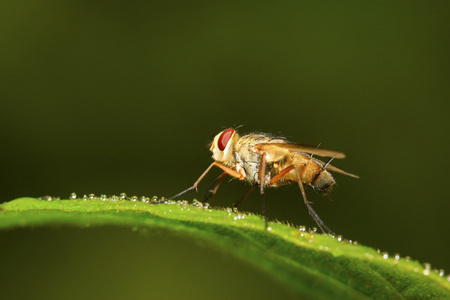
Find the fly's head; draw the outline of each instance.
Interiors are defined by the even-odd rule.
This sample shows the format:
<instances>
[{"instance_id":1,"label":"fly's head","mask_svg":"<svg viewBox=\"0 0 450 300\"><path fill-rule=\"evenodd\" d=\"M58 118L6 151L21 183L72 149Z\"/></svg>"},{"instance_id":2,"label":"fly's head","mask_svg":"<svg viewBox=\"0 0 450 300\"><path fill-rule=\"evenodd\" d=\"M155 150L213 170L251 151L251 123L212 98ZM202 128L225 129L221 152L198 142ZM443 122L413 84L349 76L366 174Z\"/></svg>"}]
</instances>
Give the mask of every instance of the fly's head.
<instances>
[{"instance_id":1,"label":"fly's head","mask_svg":"<svg viewBox=\"0 0 450 300\"><path fill-rule=\"evenodd\" d=\"M211 145L210 149L213 153L212 157L216 161L226 163L232 162L233 156L234 146L238 140L239 136L234 129L230 128L223 131L216 135Z\"/></svg>"}]
</instances>

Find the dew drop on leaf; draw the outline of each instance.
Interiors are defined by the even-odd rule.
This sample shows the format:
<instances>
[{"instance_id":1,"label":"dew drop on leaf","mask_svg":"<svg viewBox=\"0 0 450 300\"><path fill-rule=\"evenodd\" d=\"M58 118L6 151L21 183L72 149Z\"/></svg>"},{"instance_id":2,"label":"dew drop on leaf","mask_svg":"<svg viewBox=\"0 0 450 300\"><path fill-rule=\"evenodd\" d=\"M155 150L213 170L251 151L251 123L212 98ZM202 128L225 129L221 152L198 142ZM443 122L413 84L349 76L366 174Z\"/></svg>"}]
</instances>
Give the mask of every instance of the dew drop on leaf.
<instances>
[{"instance_id":1,"label":"dew drop on leaf","mask_svg":"<svg viewBox=\"0 0 450 300\"><path fill-rule=\"evenodd\" d=\"M425 275L429 275L430 273L431 267L430 263L424 263L424 267L423 274Z\"/></svg>"}]
</instances>

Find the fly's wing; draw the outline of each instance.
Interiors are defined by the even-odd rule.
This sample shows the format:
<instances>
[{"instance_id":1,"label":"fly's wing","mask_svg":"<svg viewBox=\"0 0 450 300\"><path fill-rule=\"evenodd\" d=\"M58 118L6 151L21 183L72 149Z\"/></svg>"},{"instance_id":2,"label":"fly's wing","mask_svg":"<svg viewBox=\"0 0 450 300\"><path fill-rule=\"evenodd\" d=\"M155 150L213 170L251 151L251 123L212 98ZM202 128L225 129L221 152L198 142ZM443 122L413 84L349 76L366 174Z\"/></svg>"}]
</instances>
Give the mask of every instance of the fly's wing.
<instances>
[{"instance_id":1,"label":"fly's wing","mask_svg":"<svg viewBox=\"0 0 450 300\"><path fill-rule=\"evenodd\" d=\"M354 178L359 178L359 176L354 174L343 171L343 170L336 167L330 164L327 164L322 161L315 159L317 161L323 165L324 166L326 166L325 169L330 171L343 174L347 176L353 177Z\"/></svg>"},{"instance_id":2,"label":"fly's wing","mask_svg":"<svg viewBox=\"0 0 450 300\"><path fill-rule=\"evenodd\" d=\"M290 151L302 153L308 153L326 157L338 158L340 159L345 158L345 154L341 152L308 146L301 145L291 144L280 142L275 142L273 143L260 143L255 146L259 150L264 152L271 157L277 158L282 156L286 154L286 152ZM359 178L359 176L344 171L338 168L319 160L314 159L323 165L325 169L334 172L339 173L355 178Z\"/></svg>"},{"instance_id":3,"label":"fly's wing","mask_svg":"<svg viewBox=\"0 0 450 300\"><path fill-rule=\"evenodd\" d=\"M274 162L282 159L288 155L290 154L290 150L286 148L282 147L279 146L281 145L285 145L285 143L276 141L271 142L273 143L259 143L253 146L253 148L255 148L261 152L264 152L266 156L266 161L269 162Z\"/></svg>"},{"instance_id":4,"label":"fly's wing","mask_svg":"<svg viewBox=\"0 0 450 300\"><path fill-rule=\"evenodd\" d=\"M276 151L280 152L282 149L291 151L296 152L304 153L308 153L325 157L331 157L339 159L345 158L345 154L341 152L314 147L287 143L276 142L274 143L258 143L255 147L267 153L267 152Z\"/></svg>"}]
</instances>

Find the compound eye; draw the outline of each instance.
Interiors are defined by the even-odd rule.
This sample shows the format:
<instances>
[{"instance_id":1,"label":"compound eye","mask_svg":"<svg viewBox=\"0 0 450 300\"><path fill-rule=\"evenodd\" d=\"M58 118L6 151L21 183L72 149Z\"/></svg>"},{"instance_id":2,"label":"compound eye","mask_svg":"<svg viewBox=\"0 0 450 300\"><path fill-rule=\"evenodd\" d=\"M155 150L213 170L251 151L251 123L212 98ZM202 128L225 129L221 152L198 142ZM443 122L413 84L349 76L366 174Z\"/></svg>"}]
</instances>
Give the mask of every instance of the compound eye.
<instances>
[{"instance_id":1,"label":"compound eye","mask_svg":"<svg viewBox=\"0 0 450 300\"><path fill-rule=\"evenodd\" d=\"M219 151L224 151L225 148L234 132L234 129L228 129L224 131L223 131L218 140L218 148L221 150Z\"/></svg>"}]
</instances>

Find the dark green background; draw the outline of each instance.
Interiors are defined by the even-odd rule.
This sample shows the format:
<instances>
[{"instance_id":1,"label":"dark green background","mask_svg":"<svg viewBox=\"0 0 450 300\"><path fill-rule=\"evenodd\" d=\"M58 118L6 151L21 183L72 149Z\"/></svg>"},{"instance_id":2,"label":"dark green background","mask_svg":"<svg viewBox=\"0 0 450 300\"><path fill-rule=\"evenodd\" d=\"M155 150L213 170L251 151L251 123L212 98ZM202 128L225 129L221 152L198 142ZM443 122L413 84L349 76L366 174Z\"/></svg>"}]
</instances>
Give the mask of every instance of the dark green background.
<instances>
[{"instance_id":1,"label":"dark green background","mask_svg":"<svg viewBox=\"0 0 450 300\"><path fill-rule=\"evenodd\" d=\"M0 7L0 160L1 202L24 196L58 196L67 198L71 193L84 194L170 196L191 185L211 162L207 145L222 128L243 125L239 132L263 131L284 135L293 141L343 151L348 158L334 163L338 167L361 176L359 180L337 175L338 186L329 198L307 191L315 209L330 228L347 238L372 247L431 263L433 267L450 270L449 250L449 204L447 172L449 168L450 22L447 1L394 3L390 1L337 3L333 1L258 1L215 3L210 1L181 2L97 1L26 1L10 3L4 1ZM268 218L313 227L296 186L266 192ZM230 206L248 188L240 182L223 185L212 203L219 206ZM260 204L256 192L242 204L241 209L260 213ZM208 183L218 174L217 170L199 186L199 194L192 192L184 198L202 197Z\"/></svg>"}]
</instances>

